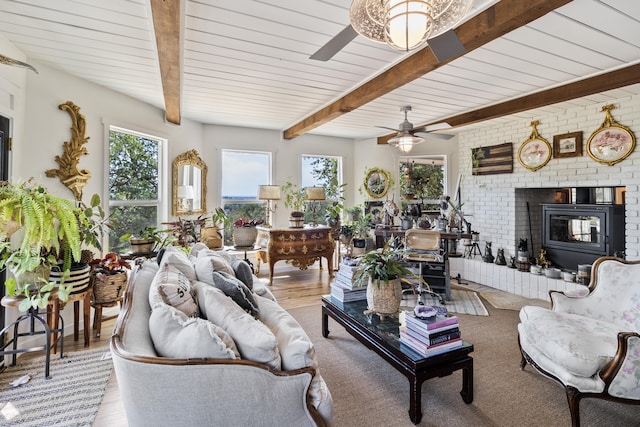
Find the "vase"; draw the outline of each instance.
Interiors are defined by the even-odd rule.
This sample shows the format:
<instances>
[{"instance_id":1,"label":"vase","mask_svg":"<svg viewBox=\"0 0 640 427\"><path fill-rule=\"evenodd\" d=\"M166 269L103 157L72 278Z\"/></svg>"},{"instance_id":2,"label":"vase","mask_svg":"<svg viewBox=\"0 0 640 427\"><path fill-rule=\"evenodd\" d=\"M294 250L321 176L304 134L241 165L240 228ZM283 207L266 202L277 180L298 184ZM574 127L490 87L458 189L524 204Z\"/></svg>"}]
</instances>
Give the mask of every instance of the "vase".
<instances>
[{"instance_id":1,"label":"vase","mask_svg":"<svg viewBox=\"0 0 640 427\"><path fill-rule=\"evenodd\" d=\"M205 227L201 228L200 237L200 241L206 245L210 249L219 249L223 247L223 238L217 225L212 227Z\"/></svg>"},{"instance_id":2,"label":"vase","mask_svg":"<svg viewBox=\"0 0 640 427\"><path fill-rule=\"evenodd\" d=\"M394 279L390 280L386 284L383 280L378 284L376 280L370 278L366 293L368 309L368 313L375 313L383 317L390 315L395 314L399 311L400 303L402 299L402 289L400 279Z\"/></svg>"},{"instance_id":3,"label":"vase","mask_svg":"<svg viewBox=\"0 0 640 427\"><path fill-rule=\"evenodd\" d=\"M235 227L233 233L233 242L236 247L250 247L254 246L257 236L257 228L253 226L243 227Z\"/></svg>"},{"instance_id":4,"label":"vase","mask_svg":"<svg viewBox=\"0 0 640 427\"><path fill-rule=\"evenodd\" d=\"M290 214L289 222L290 224L290 228L303 228L304 226L304 212L294 211Z\"/></svg>"}]
</instances>

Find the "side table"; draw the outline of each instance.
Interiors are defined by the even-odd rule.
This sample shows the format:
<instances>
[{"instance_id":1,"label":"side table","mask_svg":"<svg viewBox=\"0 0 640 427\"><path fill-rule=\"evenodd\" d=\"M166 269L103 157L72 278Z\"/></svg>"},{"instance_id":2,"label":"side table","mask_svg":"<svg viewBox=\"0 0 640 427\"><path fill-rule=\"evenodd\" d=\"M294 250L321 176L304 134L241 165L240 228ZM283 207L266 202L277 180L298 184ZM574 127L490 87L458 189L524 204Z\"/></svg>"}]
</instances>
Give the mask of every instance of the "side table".
<instances>
[{"instance_id":1,"label":"side table","mask_svg":"<svg viewBox=\"0 0 640 427\"><path fill-rule=\"evenodd\" d=\"M50 363L51 349L57 347L57 341L60 340L60 357L63 357L64 320L58 313L54 323L61 326L53 329L49 327L52 321L53 312L49 311L42 313L37 309L30 308L27 313L22 314L13 322L0 331L0 337L3 337L13 327L13 337L2 346L0 350L0 356L12 355L12 361L11 366L16 365L16 356L20 353L44 350L45 354L45 378L50 379ZM18 349L18 341L20 337L27 336L41 335L45 335L45 345ZM1 301L1 304L6 307L18 307L23 298L17 297L4 296ZM20 323L25 320L29 320L29 332L18 332ZM42 330L36 330L36 321L41 324ZM9 350L6 349L11 345L13 347ZM46 320L41 316L46 314ZM51 339L55 333L55 340ZM60 338L56 335L60 333Z\"/></svg>"},{"instance_id":2,"label":"side table","mask_svg":"<svg viewBox=\"0 0 640 427\"><path fill-rule=\"evenodd\" d=\"M74 306L74 341L78 341L79 337L79 303L83 301L83 323L84 347L88 347L90 343L89 331L90 319L90 313L91 303L90 305L91 288L85 289L85 291L69 295L67 302L73 302ZM60 301L55 293L51 295L53 296L53 301L50 302L53 308L52 312L53 318L53 325L52 330L54 331L51 338L52 340L52 352L55 354L57 350L57 346L53 344L57 339L58 329L58 320L61 319L60 312Z\"/></svg>"}]
</instances>

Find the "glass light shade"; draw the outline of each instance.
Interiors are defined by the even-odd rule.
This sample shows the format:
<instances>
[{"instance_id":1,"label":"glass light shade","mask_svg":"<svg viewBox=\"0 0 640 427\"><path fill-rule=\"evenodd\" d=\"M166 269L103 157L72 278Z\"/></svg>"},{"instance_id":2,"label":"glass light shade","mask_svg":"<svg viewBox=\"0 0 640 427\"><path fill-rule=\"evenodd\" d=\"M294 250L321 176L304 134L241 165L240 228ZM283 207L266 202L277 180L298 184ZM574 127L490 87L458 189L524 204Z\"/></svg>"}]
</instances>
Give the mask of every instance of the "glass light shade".
<instances>
[{"instance_id":1,"label":"glass light shade","mask_svg":"<svg viewBox=\"0 0 640 427\"><path fill-rule=\"evenodd\" d=\"M370 40L381 43L387 43L394 48L404 50L421 47L428 38L436 36L458 25L471 9L474 0L353 0L350 10L350 24L357 33ZM408 13L404 20L400 14L402 6ZM394 20L389 19L389 13L393 9ZM388 36L384 33L389 20Z\"/></svg>"},{"instance_id":2,"label":"glass light shade","mask_svg":"<svg viewBox=\"0 0 640 427\"><path fill-rule=\"evenodd\" d=\"M407 133L408 134L403 134L390 139L387 143L397 148L403 153L407 153L411 151L414 145L424 142L424 139Z\"/></svg>"},{"instance_id":3,"label":"glass light shade","mask_svg":"<svg viewBox=\"0 0 640 427\"><path fill-rule=\"evenodd\" d=\"M280 186L274 185L259 185L258 198L260 200L281 200L281 195Z\"/></svg>"},{"instance_id":4,"label":"glass light shade","mask_svg":"<svg viewBox=\"0 0 640 427\"><path fill-rule=\"evenodd\" d=\"M386 12L384 24L384 33L386 42L391 46L397 49L408 51L416 48L424 44L431 33L433 28L432 8L428 2L417 0L388 0L384 3Z\"/></svg>"},{"instance_id":5,"label":"glass light shade","mask_svg":"<svg viewBox=\"0 0 640 427\"><path fill-rule=\"evenodd\" d=\"M321 200L325 200L326 198L325 191L324 187L306 187L305 190L307 200L314 201Z\"/></svg>"}]
</instances>

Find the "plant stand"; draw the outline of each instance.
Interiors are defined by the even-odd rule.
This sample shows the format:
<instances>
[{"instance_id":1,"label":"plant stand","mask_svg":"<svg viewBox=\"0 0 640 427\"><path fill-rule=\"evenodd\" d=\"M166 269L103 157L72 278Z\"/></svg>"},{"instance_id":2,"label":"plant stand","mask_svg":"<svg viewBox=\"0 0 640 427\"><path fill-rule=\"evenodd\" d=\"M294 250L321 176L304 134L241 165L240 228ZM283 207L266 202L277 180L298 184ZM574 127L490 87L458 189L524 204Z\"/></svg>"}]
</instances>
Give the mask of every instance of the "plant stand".
<instances>
[{"instance_id":1,"label":"plant stand","mask_svg":"<svg viewBox=\"0 0 640 427\"><path fill-rule=\"evenodd\" d=\"M52 345L55 349L58 340L60 340L60 357L63 358L63 343L64 319L58 314L55 320L56 326L60 320L60 327L50 328L52 322L53 312L49 311L42 313L37 309L30 308L28 312L21 315L13 322L0 331L0 337L3 337L9 330L13 328L13 337L4 344L0 351L0 356L12 355L12 359L11 366L15 366L16 362L17 354L27 352L44 350L45 354L45 378L50 379L50 360ZM18 349L18 338L25 336L32 336L45 334L45 345L30 347ZM23 298L6 296L1 299L1 304L6 307L18 307ZM29 330L26 332L18 332L20 323L25 320L29 320ZM37 330L36 325L36 321L40 323L42 330ZM46 320L42 317L46 313ZM7 349L11 344L12 348L8 350ZM51 341L53 336L55 336L55 340ZM59 337L56 335L60 333Z\"/></svg>"}]
</instances>

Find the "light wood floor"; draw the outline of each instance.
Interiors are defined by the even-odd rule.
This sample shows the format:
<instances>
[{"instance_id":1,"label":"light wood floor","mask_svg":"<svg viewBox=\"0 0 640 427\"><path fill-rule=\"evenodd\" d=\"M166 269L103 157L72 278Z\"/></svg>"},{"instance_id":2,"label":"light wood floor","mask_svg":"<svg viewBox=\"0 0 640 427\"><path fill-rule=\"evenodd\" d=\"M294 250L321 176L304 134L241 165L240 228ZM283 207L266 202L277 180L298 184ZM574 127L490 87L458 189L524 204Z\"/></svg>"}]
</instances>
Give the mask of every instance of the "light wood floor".
<instances>
[{"instance_id":1,"label":"light wood floor","mask_svg":"<svg viewBox=\"0 0 640 427\"><path fill-rule=\"evenodd\" d=\"M270 289L273 293L282 307L288 309L310 305L318 303L321 295L330 293L329 278L325 265L324 270L319 270L317 263L305 271L298 270L280 261L276 266L273 283ZM98 427L124 427L128 425L117 384L114 371L109 381L105 395L93 426ZM102 335L98 338L91 336L90 348L108 348L111 332L115 324L115 319L104 321L102 327ZM82 339L74 343L72 335L69 338L65 337L65 351L77 351L83 349ZM268 278L268 267L263 265L258 277L263 278Z\"/></svg>"}]
</instances>

